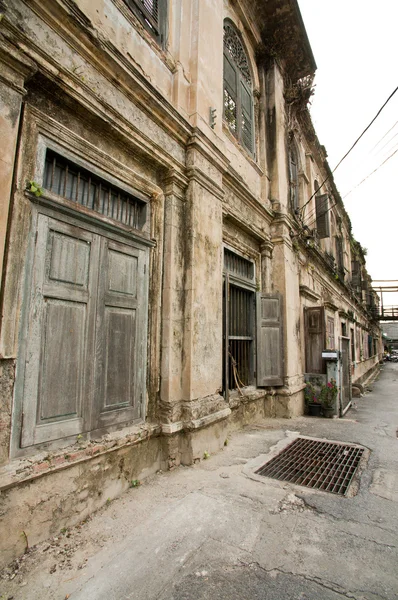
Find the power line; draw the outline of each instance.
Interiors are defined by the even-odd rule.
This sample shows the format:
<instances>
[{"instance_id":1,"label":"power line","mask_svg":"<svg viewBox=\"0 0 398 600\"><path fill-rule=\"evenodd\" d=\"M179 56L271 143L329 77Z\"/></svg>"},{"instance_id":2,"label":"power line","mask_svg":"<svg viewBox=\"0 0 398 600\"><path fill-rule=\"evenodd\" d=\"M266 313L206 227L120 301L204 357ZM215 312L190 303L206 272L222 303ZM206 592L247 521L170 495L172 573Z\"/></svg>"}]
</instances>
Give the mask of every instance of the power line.
<instances>
[{"instance_id":1,"label":"power line","mask_svg":"<svg viewBox=\"0 0 398 600\"><path fill-rule=\"evenodd\" d=\"M385 143L376 153L376 155L380 153L386 146L392 142L392 140L398 136L398 132L397 132L387 141Z\"/></svg>"},{"instance_id":2,"label":"power line","mask_svg":"<svg viewBox=\"0 0 398 600\"><path fill-rule=\"evenodd\" d=\"M395 151L390 154L380 165L369 174L358 184L351 189L343 198L344 199L352 192L363 183L372 175L377 171L391 158L398 152L397 144L391 149ZM310 211L306 218L311 220L316 213L316 208ZM313 222L306 226L310 227L312 223L316 223L316 218ZM321 213L320 217L322 216L331 209L328 209L325 213ZM335 203L329 208L331 208L337 204Z\"/></svg>"},{"instance_id":3,"label":"power line","mask_svg":"<svg viewBox=\"0 0 398 600\"><path fill-rule=\"evenodd\" d=\"M378 111L375 116L363 131L350 148L340 160L335 167L322 183L320 187L324 184L337 169L346 158L375 121L381 113L382 111L388 103L398 90L398 85L384 103ZM316 194L318 192L314 192L307 202L303 206L301 209L302 211L304 209Z\"/></svg>"},{"instance_id":4,"label":"power line","mask_svg":"<svg viewBox=\"0 0 398 600\"><path fill-rule=\"evenodd\" d=\"M398 121L397 120L394 124L382 137L372 148L370 152L372 152L378 145L392 130L397 125Z\"/></svg>"},{"instance_id":5,"label":"power line","mask_svg":"<svg viewBox=\"0 0 398 600\"><path fill-rule=\"evenodd\" d=\"M394 91L393 91L379 110L375 116L369 124L364 130L351 147L338 163L332 172L332 174L349 154L357 144L359 141L368 130L374 122L378 117L387 104L398 90L397 86Z\"/></svg>"},{"instance_id":6,"label":"power line","mask_svg":"<svg viewBox=\"0 0 398 600\"><path fill-rule=\"evenodd\" d=\"M369 178L376 172L391 158L398 152L398 147L394 152L387 157L380 165L369 174L358 184L347 193L344 197L345 198L353 191L356 189Z\"/></svg>"},{"instance_id":7,"label":"power line","mask_svg":"<svg viewBox=\"0 0 398 600\"><path fill-rule=\"evenodd\" d=\"M344 197L345 198L346 197L353 191L363 183L372 175L378 170L391 158L397 153L398 153L398 148L388 157L371 173L367 176L356 186L349 191ZM318 215L318 219L319 218L323 216L329 212L333 207L337 205L338 202L336 201L326 210ZM316 218L306 226L310 229L312 225L316 224L317 218ZM314 212L313 210L312 213Z\"/></svg>"}]
</instances>

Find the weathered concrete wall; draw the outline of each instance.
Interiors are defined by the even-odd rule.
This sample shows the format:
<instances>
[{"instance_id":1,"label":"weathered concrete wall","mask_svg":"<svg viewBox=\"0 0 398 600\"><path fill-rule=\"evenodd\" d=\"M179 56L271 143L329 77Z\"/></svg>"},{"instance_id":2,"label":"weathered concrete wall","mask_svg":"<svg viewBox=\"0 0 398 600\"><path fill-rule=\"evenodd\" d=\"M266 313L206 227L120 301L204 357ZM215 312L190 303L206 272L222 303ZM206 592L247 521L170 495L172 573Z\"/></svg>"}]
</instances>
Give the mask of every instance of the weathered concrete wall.
<instances>
[{"instance_id":1,"label":"weathered concrete wall","mask_svg":"<svg viewBox=\"0 0 398 600\"><path fill-rule=\"evenodd\" d=\"M15 378L15 360L11 359L7 360L0 360L0 466L8 462L9 458L11 431L11 425L12 407Z\"/></svg>"},{"instance_id":2,"label":"weathered concrete wall","mask_svg":"<svg viewBox=\"0 0 398 600\"><path fill-rule=\"evenodd\" d=\"M85 447L76 447L57 455L48 455L39 462L25 461L25 470L21 465L20 472L12 474L10 469L2 473L0 488L0 564L3 566L25 551L26 541L31 546L56 534L64 527L70 527L82 521L96 510L125 491L135 479L139 481L158 470L166 468L162 455L162 449L159 437L149 437L157 432L152 430L148 437L148 430L141 433L142 441L137 433L126 438L121 436L105 445L89 445ZM113 443L114 449L105 448Z\"/></svg>"},{"instance_id":3,"label":"weathered concrete wall","mask_svg":"<svg viewBox=\"0 0 398 600\"><path fill-rule=\"evenodd\" d=\"M376 355L366 360L364 360L355 364L352 374L352 382L353 384L357 383L361 384L365 383L373 374L375 374L380 367L380 356Z\"/></svg>"},{"instance_id":4,"label":"weathered concrete wall","mask_svg":"<svg viewBox=\"0 0 398 600\"><path fill-rule=\"evenodd\" d=\"M126 489L133 479L141 479L159 469L197 462L222 447L230 430L263 418L290 417L303 413L304 361L303 307L325 305L335 322L336 336L351 311L355 330L368 327L367 315L300 236L303 227L289 205L288 146L292 135L298 144L300 160L300 202L302 206L312 193L314 179L324 180L324 152L309 140L309 134L286 104L283 61L259 59L261 21L241 3L218 0L179 0L169 3L168 36L164 48L141 25L122 0L77 0L73 2L5 0L7 10L0 27L5 36L5 68L0 91L0 124L4 130L3 165L0 170L3 194L0 215L0 261L7 231L7 260L2 291L3 314L0 338L0 394L1 514L9 529L0 529L0 548L5 550L4 563L24 550L23 531L31 545L80 520ZM112 427L91 440L89 431L82 440L66 439L23 450L19 448L23 393L16 365L24 363L20 343L24 339L23 316L30 292L24 289L25 277L31 267L26 255L34 198L25 191L27 178L42 184L45 140L83 159L99 171L147 197L151 216L143 234L152 240L150 264L146 423L116 433ZM281 387L232 392L227 403L222 394L222 321L223 243L251 261L255 267L253 290L283 295L284 379ZM251 156L233 136L223 118L223 19L232 19L245 45L253 80L255 147ZM355 377L364 378L377 359L363 361L358 352ZM349 229L333 215L333 236ZM66 211L60 199L52 198L52 211ZM210 128L209 108L217 109L215 129ZM319 243L321 251L333 249L334 238ZM348 269L352 256L346 247L343 262ZM15 191L11 194L11 179L16 164ZM22 121L20 112L22 97L26 97Z\"/></svg>"}]
</instances>

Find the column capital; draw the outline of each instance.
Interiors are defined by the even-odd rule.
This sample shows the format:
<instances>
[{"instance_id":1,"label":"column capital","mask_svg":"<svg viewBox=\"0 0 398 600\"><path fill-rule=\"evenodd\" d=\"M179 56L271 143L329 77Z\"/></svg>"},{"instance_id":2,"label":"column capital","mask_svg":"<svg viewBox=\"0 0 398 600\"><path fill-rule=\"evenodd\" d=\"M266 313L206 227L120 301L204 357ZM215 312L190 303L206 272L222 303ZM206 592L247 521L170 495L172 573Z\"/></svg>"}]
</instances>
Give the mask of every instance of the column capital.
<instances>
[{"instance_id":1,"label":"column capital","mask_svg":"<svg viewBox=\"0 0 398 600\"><path fill-rule=\"evenodd\" d=\"M269 239L261 244L260 249L261 256L264 257L271 259L274 247L274 245Z\"/></svg>"}]
</instances>

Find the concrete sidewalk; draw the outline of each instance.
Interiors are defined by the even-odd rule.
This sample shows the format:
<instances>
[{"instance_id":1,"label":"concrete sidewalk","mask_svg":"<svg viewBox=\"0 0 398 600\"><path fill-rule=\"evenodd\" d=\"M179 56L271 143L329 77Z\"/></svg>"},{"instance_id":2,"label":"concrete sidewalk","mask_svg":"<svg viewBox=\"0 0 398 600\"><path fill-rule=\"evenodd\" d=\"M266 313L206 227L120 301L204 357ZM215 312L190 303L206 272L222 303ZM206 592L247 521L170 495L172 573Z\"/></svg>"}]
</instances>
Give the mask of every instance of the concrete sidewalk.
<instances>
[{"instance_id":1,"label":"concrete sidewalk","mask_svg":"<svg viewBox=\"0 0 398 600\"><path fill-rule=\"evenodd\" d=\"M156 475L97 513L89 522L39 546L15 566L14 579L12 569L1 582L0 598L72 600L214 600L277 600L398 599L398 503L398 364L388 364L370 392L340 420L309 418L264 421L232 435L223 451L194 466ZM358 443L371 450L369 460L361 474L357 496L347 498L271 480L257 481L248 476L257 457L298 433L333 440Z\"/></svg>"}]
</instances>

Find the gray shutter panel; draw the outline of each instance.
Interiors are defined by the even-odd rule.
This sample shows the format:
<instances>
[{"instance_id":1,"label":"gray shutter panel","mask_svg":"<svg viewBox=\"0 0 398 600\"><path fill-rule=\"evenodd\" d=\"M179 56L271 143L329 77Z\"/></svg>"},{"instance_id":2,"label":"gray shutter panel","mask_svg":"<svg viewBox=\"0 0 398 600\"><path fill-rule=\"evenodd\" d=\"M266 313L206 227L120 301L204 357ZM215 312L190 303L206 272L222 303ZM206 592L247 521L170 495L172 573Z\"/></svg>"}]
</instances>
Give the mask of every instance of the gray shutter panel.
<instances>
[{"instance_id":1,"label":"gray shutter panel","mask_svg":"<svg viewBox=\"0 0 398 600\"><path fill-rule=\"evenodd\" d=\"M319 239L330 237L329 207L328 196L327 194L315 196L316 210L316 226Z\"/></svg>"},{"instance_id":2,"label":"gray shutter panel","mask_svg":"<svg viewBox=\"0 0 398 600\"><path fill-rule=\"evenodd\" d=\"M352 276L352 280L351 282L353 287L355 291L357 291L361 289L361 269L359 261L355 260L351 262Z\"/></svg>"},{"instance_id":3,"label":"gray shutter panel","mask_svg":"<svg viewBox=\"0 0 398 600\"><path fill-rule=\"evenodd\" d=\"M325 323L324 308L322 307L304 308L305 336L306 373L324 373L324 363L322 359L322 352L325 346Z\"/></svg>"},{"instance_id":4,"label":"gray shutter panel","mask_svg":"<svg viewBox=\"0 0 398 600\"><path fill-rule=\"evenodd\" d=\"M95 305L93 293L98 277L98 265L99 245L98 236L87 231L38 214L37 234L32 272L32 284L27 334L23 397L23 419L21 446L24 447L78 434L87 430L89 422L90 400L92 385L91 358L94 352Z\"/></svg>"},{"instance_id":5,"label":"gray shutter panel","mask_svg":"<svg viewBox=\"0 0 398 600\"><path fill-rule=\"evenodd\" d=\"M228 56L224 52L224 85L228 90L228 91L235 102L237 97L237 74L235 69L233 65Z\"/></svg>"},{"instance_id":6,"label":"gray shutter panel","mask_svg":"<svg viewBox=\"0 0 398 600\"><path fill-rule=\"evenodd\" d=\"M144 417L145 399L146 333L147 325L147 251L125 244L120 243L104 237L101 241L101 276L99 282L97 310L95 398L96 405L93 417L92 429L100 428L137 420Z\"/></svg>"},{"instance_id":7,"label":"gray shutter panel","mask_svg":"<svg viewBox=\"0 0 398 600\"><path fill-rule=\"evenodd\" d=\"M242 116L241 114L242 122L242 143L250 153L253 153L253 122L252 97L250 89L244 82L245 81L241 80L241 106Z\"/></svg>"},{"instance_id":8,"label":"gray shutter panel","mask_svg":"<svg viewBox=\"0 0 398 600\"><path fill-rule=\"evenodd\" d=\"M282 313L282 298L280 294L273 294L257 293L257 386L283 386L284 366Z\"/></svg>"}]
</instances>

